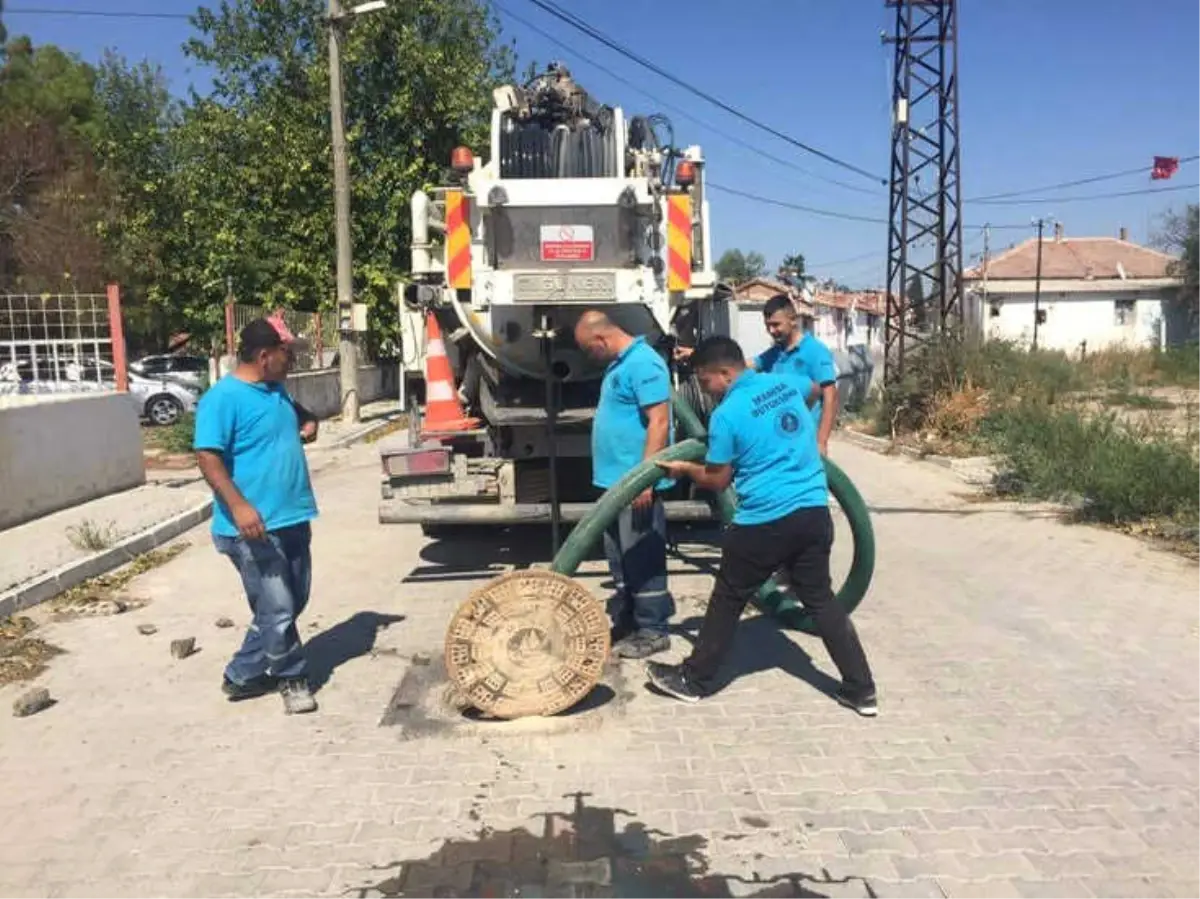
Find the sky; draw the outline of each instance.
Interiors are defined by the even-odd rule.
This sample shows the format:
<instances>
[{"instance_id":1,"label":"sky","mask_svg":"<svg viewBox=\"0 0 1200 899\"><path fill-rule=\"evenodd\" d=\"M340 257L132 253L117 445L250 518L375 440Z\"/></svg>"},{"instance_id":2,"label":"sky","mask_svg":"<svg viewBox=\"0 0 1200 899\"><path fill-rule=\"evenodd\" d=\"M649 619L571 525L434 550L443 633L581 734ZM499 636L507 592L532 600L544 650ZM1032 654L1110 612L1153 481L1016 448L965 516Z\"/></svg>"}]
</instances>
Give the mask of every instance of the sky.
<instances>
[{"instance_id":1,"label":"sky","mask_svg":"<svg viewBox=\"0 0 1200 899\"><path fill-rule=\"evenodd\" d=\"M1155 155L1185 157L1200 154L1200 5L1194 0L1165 0L1145 5L1116 0L959 0L959 78L965 258L976 261L983 250L983 225L990 222L993 254L1033 234L1032 217L1060 220L1067 236L1117 235L1123 225L1134 241L1147 242L1163 212L1197 200L1198 190L1073 201L1069 198L1197 184L1200 162L1185 163L1171 181L1150 182L1149 169ZM835 166L742 122L548 15L528 0L498 0L505 38L515 39L521 62L562 60L594 98L632 114L662 112L673 121L677 144L702 146L711 182L780 201L881 220L887 217L886 180L890 156L891 50L879 38L892 22L882 0L698 0L656 7L637 0L559 0L578 17L675 76L775 129L875 176L874 180ZM885 224L830 218L714 191L710 197L714 253L730 248L761 252L773 268L788 252L804 253L810 272L861 288L883 285L887 230ZM191 31L187 21L30 14L21 10L92 10L190 13L196 6L187 0L7 0L4 20L11 34L27 34L95 61L107 47L161 64L175 92L206 88L207 77L179 48ZM1141 167L1144 173L1072 188L1023 195L1019 204L973 203L970 199Z\"/></svg>"}]
</instances>

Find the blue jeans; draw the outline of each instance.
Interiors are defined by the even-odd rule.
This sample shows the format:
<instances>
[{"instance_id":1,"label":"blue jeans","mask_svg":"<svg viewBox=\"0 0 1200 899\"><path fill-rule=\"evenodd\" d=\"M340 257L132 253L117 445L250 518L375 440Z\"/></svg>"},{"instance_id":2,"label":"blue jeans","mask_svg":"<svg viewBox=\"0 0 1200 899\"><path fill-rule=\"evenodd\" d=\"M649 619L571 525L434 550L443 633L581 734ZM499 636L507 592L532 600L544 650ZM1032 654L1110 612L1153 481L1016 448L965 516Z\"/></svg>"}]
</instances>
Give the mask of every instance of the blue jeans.
<instances>
[{"instance_id":1,"label":"blue jeans","mask_svg":"<svg viewBox=\"0 0 1200 899\"><path fill-rule=\"evenodd\" d=\"M311 529L308 522L269 532L263 540L248 541L240 537L213 536L217 550L230 558L241 578L253 617L241 647L226 666L225 677L239 685L264 675L285 679L303 677L307 669L296 622L308 602L311 582Z\"/></svg>"},{"instance_id":2,"label":"blue jeans","mask_svg":"<svg viewBox=\"0 0 1200 899\"><path fill-rule=\"evenodd\" d=\"M667 585L667 528L665 508L661 499L656 495L652 507L639 512L627 506L604 532L604 548L618 597L614 624L619 625L631 619L637 629L666 635L668 623L675 611L675 605Z\"/></svg>"}]
</instances>

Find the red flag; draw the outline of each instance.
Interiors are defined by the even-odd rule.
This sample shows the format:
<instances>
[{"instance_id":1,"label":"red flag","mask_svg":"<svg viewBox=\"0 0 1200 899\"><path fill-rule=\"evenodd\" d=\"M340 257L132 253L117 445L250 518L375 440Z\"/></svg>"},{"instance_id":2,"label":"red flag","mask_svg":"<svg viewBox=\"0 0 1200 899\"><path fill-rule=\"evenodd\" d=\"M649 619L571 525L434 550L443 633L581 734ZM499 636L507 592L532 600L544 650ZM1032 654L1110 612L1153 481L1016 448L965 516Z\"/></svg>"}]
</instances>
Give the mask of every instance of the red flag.
<instances>
[{"instance_id":1,"label":"red flag","mask_svg":"<svg viewBox=\"0 0 1200 899\"><path fill-rule=\"evenodd\" d=\"M1155 156L1152 169L1151 176L1151 180L1165 180L1170 178L1179 168L1179 161L1178 157L1171 157Z\"/></svg>"}]
</instances>

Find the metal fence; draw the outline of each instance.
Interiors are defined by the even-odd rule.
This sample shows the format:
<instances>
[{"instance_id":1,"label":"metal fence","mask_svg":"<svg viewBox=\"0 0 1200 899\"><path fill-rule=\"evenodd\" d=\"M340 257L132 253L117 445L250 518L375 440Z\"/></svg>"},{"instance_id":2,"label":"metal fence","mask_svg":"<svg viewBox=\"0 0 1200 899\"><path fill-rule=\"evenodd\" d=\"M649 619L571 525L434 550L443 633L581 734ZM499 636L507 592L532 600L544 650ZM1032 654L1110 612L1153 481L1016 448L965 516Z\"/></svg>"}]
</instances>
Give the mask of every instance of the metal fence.
<instances>
[{"instance_id":1,"label":"metal fence","mask_svg":"<svg viewBox=\"0 0 1200 899\"><path fill-rule=\"evenodd\" d=\"M245 304L231 304L232 313L227 316L229 349L231 355L236 353L236 335L247 324L257 318L278 314L298 341L294 356L296 369L309 370L329 367L333 362L338 348L337 314L333 312L316 313L285 309L273 309Z\"/></svg>"},{"instance_id":2,"label":"metal fence","mask_svg":"<svg viewBox=\"0 0 1200 899\"><path fill-rule=\"evenodd\" d=\"M107 294L0 294L0 394L77 392L115 389L117 380L114 362L110 300Z\"/></svg>"}]
</instances>

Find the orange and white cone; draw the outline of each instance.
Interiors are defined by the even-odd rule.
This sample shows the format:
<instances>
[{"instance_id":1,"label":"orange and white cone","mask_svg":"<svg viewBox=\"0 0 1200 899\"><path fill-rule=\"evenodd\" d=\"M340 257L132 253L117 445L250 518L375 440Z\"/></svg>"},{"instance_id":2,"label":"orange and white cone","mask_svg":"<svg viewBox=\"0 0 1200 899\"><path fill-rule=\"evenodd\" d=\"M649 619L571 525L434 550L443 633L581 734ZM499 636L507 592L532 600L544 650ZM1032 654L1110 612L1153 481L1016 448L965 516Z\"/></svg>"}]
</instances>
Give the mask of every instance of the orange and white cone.
<instances>
[{"instance_id":1,"label":"orange and white cone","mask_svg":"<svg viewBox=\"0 0 1200 899\"><path fill-rule=\"evenodd\" d=\"M480 425L479 419L467 417L455 388L453 375L441 331L435 316L431 311L427 316L426 360L426 402L422 433L429 434L460 431L474 429Z\"/></svg>"}]
</instances>

